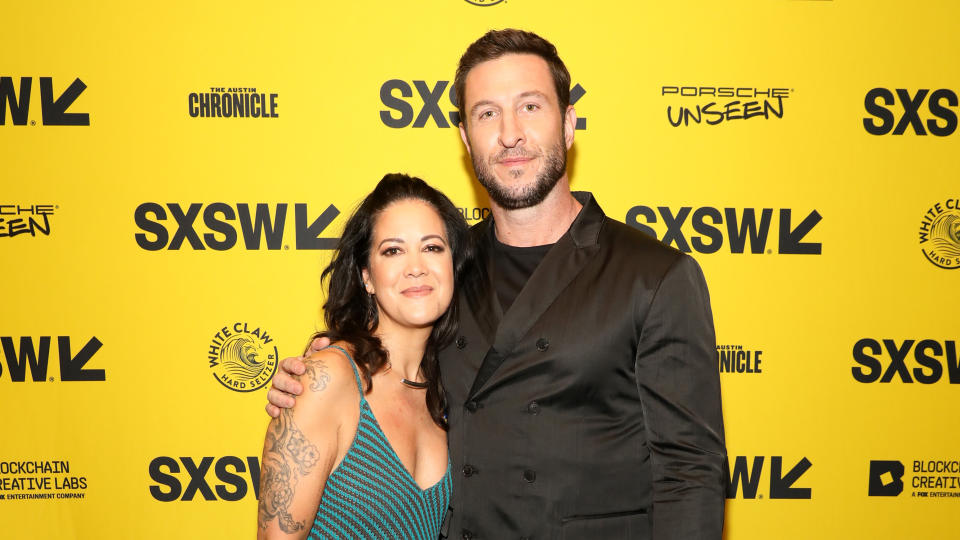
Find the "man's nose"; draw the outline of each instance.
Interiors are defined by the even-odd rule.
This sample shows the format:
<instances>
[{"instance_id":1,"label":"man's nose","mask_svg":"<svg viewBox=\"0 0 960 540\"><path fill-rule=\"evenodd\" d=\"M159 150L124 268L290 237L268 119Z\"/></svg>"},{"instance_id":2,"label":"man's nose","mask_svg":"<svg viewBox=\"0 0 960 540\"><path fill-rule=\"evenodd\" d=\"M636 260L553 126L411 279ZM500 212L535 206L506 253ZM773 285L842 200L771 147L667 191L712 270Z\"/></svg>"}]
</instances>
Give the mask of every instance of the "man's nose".
<instances>
[{"instance_id":1,"label":"man's nose","mask_svg":"<svg viewBox=\"0 0 960 540\"><path fill-rule=\"evenodd\" d=\"M513 148L524 142L523 127L515 113L505 113L501 116L500 135L500 141L501 145L507 148Z\"/></svg>"}]
</instances>

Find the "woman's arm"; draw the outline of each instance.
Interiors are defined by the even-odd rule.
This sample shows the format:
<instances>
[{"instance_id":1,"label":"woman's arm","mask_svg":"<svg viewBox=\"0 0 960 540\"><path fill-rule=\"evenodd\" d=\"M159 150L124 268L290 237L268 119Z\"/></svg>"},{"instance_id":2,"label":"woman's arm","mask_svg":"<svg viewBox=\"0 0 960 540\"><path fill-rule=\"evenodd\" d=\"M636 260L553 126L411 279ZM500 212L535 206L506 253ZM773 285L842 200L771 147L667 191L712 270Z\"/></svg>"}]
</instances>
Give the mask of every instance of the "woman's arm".
<instances>
[{"instance_id":1,"label":"woman's arm","mask_svg":"<svg viewBox=\"0 0 960 540\"><path fill-rule=\"evenodd\" d=\"M352 425L349 420L358 418L359 394L349 361L339 353L329 349L314 354L303 361L307 368L302 381L306 390L292 409L285 409L268 425L261 464L258 521L258 538L307 538L327 479L337 459L346 450L341 425ZM351 441L354 429L346 440Z\"/></svg>"}]
</instances>

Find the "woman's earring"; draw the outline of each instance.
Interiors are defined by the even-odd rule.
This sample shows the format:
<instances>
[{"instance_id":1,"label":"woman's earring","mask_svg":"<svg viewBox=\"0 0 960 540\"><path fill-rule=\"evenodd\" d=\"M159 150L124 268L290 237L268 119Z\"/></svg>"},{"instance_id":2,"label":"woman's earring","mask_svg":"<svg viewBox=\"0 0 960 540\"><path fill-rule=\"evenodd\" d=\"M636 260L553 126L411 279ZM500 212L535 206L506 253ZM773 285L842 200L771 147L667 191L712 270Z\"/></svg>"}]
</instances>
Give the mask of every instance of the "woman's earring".
<instances>
[{"instance_id":1,"label":"woman's earring","mask_svg":"<svg viewBox=\"0 0 960 540\"><path fill-rule=\"evenodd\" d=\"M366 320L371 323L374 321L376 314L376 303L374 295L368 292L367 301L367 309Z\"/></svg>"}]
</instances>

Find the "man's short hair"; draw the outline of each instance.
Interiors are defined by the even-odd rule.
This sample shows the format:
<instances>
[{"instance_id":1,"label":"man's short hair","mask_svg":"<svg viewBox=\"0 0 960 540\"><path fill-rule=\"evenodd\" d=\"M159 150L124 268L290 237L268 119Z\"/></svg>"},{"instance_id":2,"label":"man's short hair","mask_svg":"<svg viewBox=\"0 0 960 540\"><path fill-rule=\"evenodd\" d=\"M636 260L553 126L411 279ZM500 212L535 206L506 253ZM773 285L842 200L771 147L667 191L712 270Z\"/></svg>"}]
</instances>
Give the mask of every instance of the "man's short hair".
<instances>
[{"instance_id":1,"label":"man's short hair","mask_svg":"<svg viewBox=\"0 0 960 540\"><path fill-rule=\"evenodd\" d=\"M454 87L461 120L466 125L465 82L468 72L479 64L487 61L496 59L508 54L532 54L540 57L547 63L553 79L560 109L561 115L565 113L570 97L570 78L568 70L560 58L554 45L536 34L518 29L505 29L501 30L491 30L470 45L460 59L454 82Z\"/></svg>"}]
</instances>

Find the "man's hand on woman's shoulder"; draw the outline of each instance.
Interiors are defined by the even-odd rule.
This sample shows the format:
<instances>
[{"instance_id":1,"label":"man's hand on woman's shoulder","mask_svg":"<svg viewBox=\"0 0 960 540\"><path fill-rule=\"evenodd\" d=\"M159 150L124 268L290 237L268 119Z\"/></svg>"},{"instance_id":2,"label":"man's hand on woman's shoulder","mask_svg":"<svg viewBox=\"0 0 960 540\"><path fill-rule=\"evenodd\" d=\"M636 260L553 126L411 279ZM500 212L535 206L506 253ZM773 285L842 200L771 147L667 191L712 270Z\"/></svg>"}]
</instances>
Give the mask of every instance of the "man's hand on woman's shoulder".
<instances>
[{"instance_id":1,"label":"man's hand on woman's shoulder","mask_svg":"<svg viewBox=\"0 0 960 540\"><path fill-rule=\"evenodd\" d=\"M279 369L273 378L272 383L267 395L268 403L265 408L268 415L275 418L279 415L282 409L291 408L295 405L295 398L303 393L304 386L298 379L303 375L307 374L307 385L313 385L314 390L318 389L320 385L326 383L321 379L317 379L317 369L315 364L311 367L306 359L330 345L330 340L324 336L313 340L309 350L305 356L289 357L281 361Z\"/></svg>"}]
</instances>

